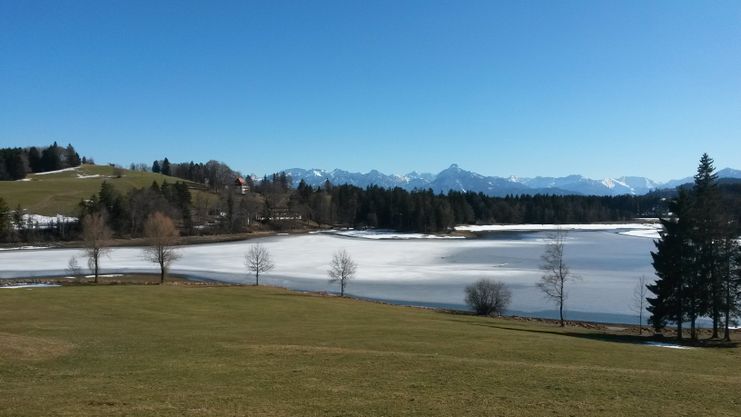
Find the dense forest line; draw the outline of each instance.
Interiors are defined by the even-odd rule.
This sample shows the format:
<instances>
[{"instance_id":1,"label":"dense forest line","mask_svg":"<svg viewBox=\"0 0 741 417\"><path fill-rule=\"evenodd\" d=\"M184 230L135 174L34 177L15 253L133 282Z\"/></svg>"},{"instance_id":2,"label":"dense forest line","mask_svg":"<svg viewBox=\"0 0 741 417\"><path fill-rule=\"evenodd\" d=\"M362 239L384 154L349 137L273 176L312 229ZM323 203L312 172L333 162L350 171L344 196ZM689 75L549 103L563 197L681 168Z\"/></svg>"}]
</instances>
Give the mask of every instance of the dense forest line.
<instances>
[{"instance_id":1,"label":"dense forest line","mask_svg":"<svg viewBox=\"0 0 741 417\"><path fill-rule=\"evenodd\" d=\"M82 163L88 163L87 158L81 158L73 146L69 143L67 147L59 147L56 141L48 147L10 148L0 148L0 180L17 180L25 178L28 173L35 173L53 171L66 168L79 166Z\"/></svg>"},{"instance_id":2,"label":"dense forest line","mask_svg":"<svg viewBox=\"0 0 741 417\"><path fill-rule=\"evenodd\" d=\"M458 224L513 223L581 223L628 220L639 215L654 215L662 207L660 198L626 196L614 197L536 195L526 195L502 197L492 197L479 193L452 191L446 194L436 194L429 190L406 191L400 188L388 189L374 186L363 189L349 185L334 186L328 183L321 187L313 188L302 182L291 195L289 202L290 209L317 223L353 227L385 228L398 230L431 233L447 232Z\"/></svg>"}]
</instances>

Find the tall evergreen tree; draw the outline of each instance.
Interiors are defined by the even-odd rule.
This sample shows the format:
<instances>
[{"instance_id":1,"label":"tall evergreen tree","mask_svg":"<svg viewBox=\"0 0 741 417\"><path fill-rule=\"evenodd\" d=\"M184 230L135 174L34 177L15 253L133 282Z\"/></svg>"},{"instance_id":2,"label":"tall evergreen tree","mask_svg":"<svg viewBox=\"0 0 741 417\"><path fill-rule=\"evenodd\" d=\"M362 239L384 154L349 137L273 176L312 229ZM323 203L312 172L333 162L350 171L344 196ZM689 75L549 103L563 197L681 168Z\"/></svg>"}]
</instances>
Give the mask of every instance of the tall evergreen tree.
<instances>
[{"instance_id":1,"label":"tall evergreen tree","mask_svg":"<svg viewBox=\"0 0 741 417\"><path fill-rule=\"evenodd\" d=\"M153 163L152 168L152 172L155 173L160 173L161 171L160 165L158 160L155 160Z\"/></svg>"},{"instance_id":2,"label":"tall evergreen tree","mask_svg":"<svg viewBox=\"0 0 741 417\"><path fill-rule=\"evenodd\" d=\"M76 167L80 165L81 161L79 155L71 144L68 144L64 152L64 157L67 167Z\"/></svg>"},{"instance_id":3,"label":"tall evergreen tree","mask_svg":"<svg viewBox=\"0 0 741 417\"><path fill-rule=\"evenodd\" d=\"M0 196L0 241L5 241L9 239L12 233L12 225L10 216L10 212L9 208L4 200Z\"/></svg>"},{"instance_id":4,"label":"tall evergreen tree","mask_svg":"<svg viewBox=\"0 0 741 417\"><path fill-rule=\"evenodd\" d=\"M691 215L693 222L693 239L697 253L697 270L696 283L698 288L707 292L707 297L701 300L699 307L702 314L708 314L712 319L712 337L717 339L720 324L723 301L722 280L718 273L718 266L721 235L724 228L722 221L720 196L717 183L717 176L714 172L713 160L705 153L701 158L694 180L694 185L692 190L693 208Z\"/></svg>"},{"instance_id":5,"label":"tall evergreen tree","mask_svg":"<svg viewBox=\"0 0 741 417\"><path fill-rule=\"evenodd\" d=\"M168 159L168 158L165 157L162 164L161 168L161 172L162 174L170 176L171 174L171 165Z\"/></svg>"},{"instance_id":6,"label":"tall evergreen tree","mask_svg":"<svg viewBox=\"0 0 741 417\"><path fill-rule=\"evenodd\" d=\"M730 333L732 319L738 316L739 310L741 307L741 249L737 241L738 231L733 228L729 228L729 232L723 237L719 252L720 255L718 264L719 268L718 273L721 283L721 289L723 300L722 310L724 335L723 338L726 342L731 340Z\"/></svg>"},{"instance_id":7,"label":"tall evergreen tree","mask_svg":"<svg viewBox=\"0 0 741 417\"><path fill-rule=\"evenodd\" d=\"M63 168L62 164L62 160L60 155L59 148L56 142L51 146L42 150L41 157L41 161L42 171L53 171L58 170Z\"/></svg>"},{"instance_id":8,"label":"tall evergreen tree","mask_svg":"<svg viewBox=\"0 0 741 417\"><path fill-rule=\"evenodd\" d=\"M658 279L646 287L654 296L647 299L649 305L647 309L651 315L649 321L657 332L662 329L670 322L677 324L677 338L682 339L682 323L695 312L692 320L696 319L696 310L691 307L695 305L691 299L690 282L694 274L692 265L694 259L693 250L690 240L690 230L689 217L690 207L687 193L682 191L677 199L669 205L673 213L673 218L661 220L663 228L660 239L655 242L656 251L651 253L654 268Z\"/></svg>"},{"instance_id":9,"label":"tall evergreen tree","mask_svg":"<svg viewBox=\"0 0 741 417\"><path fill-rule=\"evenodd\" d=\"M28 152L28 156L29 166L32 172L40 172L42 168L41 155L37 147L31 147Z\"/></svg>"}]
</instances>

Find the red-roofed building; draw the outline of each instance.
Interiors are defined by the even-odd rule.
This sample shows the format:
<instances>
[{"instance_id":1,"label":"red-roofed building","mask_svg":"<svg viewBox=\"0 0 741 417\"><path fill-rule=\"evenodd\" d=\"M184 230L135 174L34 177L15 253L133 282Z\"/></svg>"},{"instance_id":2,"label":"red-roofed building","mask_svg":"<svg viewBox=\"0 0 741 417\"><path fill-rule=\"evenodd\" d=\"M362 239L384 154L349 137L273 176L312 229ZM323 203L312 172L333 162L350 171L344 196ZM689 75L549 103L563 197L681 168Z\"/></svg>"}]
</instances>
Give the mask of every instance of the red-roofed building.
<instances>
[{"instance_id":1,"label":"red-roofed building","mask_svg":"<svg viewBox=\"0 0 741 417\"><path fill-rule=\"evenodd\" d=\"M247 193L250 189L250 188L245 179L241 177L237 177L234 182L233 185L236 191L243 195Z\"/></svg>"}]
</instances>

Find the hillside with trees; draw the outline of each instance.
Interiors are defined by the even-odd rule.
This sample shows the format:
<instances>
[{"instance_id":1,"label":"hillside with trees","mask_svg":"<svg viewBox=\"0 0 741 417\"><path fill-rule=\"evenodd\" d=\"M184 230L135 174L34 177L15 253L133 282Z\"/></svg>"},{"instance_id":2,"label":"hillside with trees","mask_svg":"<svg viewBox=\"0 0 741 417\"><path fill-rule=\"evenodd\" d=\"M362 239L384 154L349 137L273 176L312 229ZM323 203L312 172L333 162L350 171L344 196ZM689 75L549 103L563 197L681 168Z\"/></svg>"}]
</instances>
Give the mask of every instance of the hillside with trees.
<instances>
[{"instance_id":1,"label":"hillside with trees","mask_svg":"<svg viewBox=\"0 0 741 417\"><path fill-rule=\"evenodd\" d=\"M174 219L180 233L185 236L240 233L261 230L300 230L335 227L391 229L401 231L429 233L447 233L460 224L581 223L628 221L638 217L665 217L673 209L668 205L677 195L677 190L662 190L639 196L515 195L492 197L482 193L451 191L446 194L436 193L429 189L415 190L370 186L363 188L350 185L334 185L327 181L320 186L312 186L301 180L297 185L284 171L257 179L244 176L219 161L174 163L165 157L150 164L131 164L129 171L119 167L82 165L71 171L46 174L32 174L23 181L0 181L0 197L8 208L1 220L5 241L79 239L79 226L69 225L40 229L28 224L20 215L61 213L81 219L90 214L103 213L116 238L141 237L143 219L155 212L161 212ZM715 182L714 188L717 201L727 208L729 218L738 223L741 219L741 184L733 181ZM39 152L41 160L51 154L60 156L53 167L66 166L60 148L53 145ZM46 169L53 166L34 162L36 169ZM72 147L67 154L72 162ZM37 153L28 149L27 156Z\"/></svg>"},{"instance_id":2,"label":"hillside with trees","mask_svg":"<svg viewBox=\"0 0 741 417\"><path fill-rule=\"evenodd\" d=\"M53 144L47 147L11 148L0 148L0 181L10 181L24 179L28 173L40 173L54 171L67 168L76 167L88 162L86 158L81 159L74 147L70 144L66 147L59 147L55 141Z\"/></svg>"}]
</instances>

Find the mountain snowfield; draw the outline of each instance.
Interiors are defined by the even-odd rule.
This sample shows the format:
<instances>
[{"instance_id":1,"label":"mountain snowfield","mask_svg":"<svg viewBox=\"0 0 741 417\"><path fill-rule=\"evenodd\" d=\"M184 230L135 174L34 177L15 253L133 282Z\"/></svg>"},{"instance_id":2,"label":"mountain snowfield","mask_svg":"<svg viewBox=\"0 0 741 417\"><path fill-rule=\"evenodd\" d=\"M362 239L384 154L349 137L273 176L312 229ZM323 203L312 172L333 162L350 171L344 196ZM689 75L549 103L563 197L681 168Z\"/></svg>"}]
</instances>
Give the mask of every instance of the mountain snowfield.
<instances>
[{"instance_id":1,"label":"mountain snowfield","mask_svg":"<svg viewBox=\"0 0 741 417\"><path fill-rule=\"evenodd\" d=\"M347 184L363 187L374 185L388 188L399 187L407 190L420 189L431 189L435 192L445 193L451 190L480 192L493 196L500 196L522 194L548 194L565 195L570 194L607 196L626 195L642 195L657 189L672 188L693 181L692 177L661 183L641 176L625 176L617 178L592 179L579 175L571 175L563 177L540 177L528 178L512 176L508 177L486 176L460 168L456 163L437 174L411 172L405 175L385 174L375 170L365 173L351 172L338 169L333 170L292 168L284 171L293 179L294 186L302 180L313 186L320 186L327 180L336 185ZM719 177L741 179L741 171L727 168L717 172Z\"/></svg>"}]
</instances>

